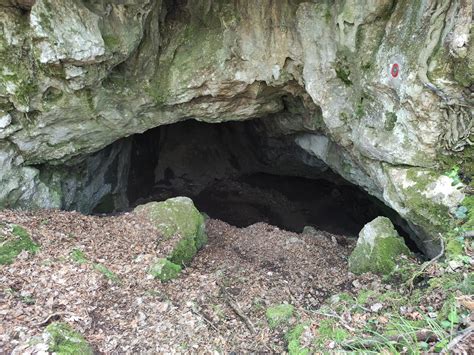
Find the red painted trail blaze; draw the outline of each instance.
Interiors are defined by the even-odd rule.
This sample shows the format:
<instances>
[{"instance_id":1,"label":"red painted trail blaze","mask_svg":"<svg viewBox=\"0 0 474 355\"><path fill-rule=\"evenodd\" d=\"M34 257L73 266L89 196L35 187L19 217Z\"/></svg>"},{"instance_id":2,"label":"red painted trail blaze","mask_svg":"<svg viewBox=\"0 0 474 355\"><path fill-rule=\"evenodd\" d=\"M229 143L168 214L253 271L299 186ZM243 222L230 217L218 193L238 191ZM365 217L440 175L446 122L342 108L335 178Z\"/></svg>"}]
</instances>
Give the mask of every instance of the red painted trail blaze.
<instances>
[{"instance_id":1,"label":"red painted trail blaze","mask_svg":"<svg viewBox=\"0 0 474 355\"><path fill-rule=\"evenodd\" d=\"M396 78L399 74L399 65L396 63L392 65L391 72L392 77Z\"/></svg>"}]
</instances>

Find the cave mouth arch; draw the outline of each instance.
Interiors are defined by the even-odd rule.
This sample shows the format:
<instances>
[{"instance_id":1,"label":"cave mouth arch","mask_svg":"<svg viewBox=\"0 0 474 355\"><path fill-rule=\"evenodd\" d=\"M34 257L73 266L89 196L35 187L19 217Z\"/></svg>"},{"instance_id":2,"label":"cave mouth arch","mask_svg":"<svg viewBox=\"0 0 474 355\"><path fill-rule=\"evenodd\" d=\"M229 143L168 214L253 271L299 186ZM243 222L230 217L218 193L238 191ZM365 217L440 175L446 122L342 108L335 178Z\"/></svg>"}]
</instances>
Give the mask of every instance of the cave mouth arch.
<instances>
[{"instance_id":1,"label":"cave mouth arch","mask_svg":"<svg viewBox=\"0 0 474 355\"><path fill-rule=\"evenodd\" d=\"M177 196L189 196L200 211L238 227L245 227L258 222L264 222L286 230L301 233L306 225L316 229L355 238L364 225L378 216L385 216L390 218L413 251L419 252L410 237L410 231L405 222L395 211L330 170L325 163L309 155L295 143L295 134L277 134L270 132L264 119L256 118L251 120L219 123L204 123L192 119L158 127L127 138L130 160L126 185L126 198L128 202L126 210L147 202L163 200ZM95 207L93 213L110 213L106 198Z\"/></svg>"}]
</instances>

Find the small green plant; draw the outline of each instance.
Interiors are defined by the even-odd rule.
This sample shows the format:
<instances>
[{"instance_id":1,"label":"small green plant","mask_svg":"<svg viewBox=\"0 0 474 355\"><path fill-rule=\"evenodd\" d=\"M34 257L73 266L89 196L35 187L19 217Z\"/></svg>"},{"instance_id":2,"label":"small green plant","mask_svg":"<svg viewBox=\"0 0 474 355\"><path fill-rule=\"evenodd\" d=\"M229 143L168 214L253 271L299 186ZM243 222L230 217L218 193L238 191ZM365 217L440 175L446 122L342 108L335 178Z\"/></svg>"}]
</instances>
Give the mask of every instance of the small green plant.
<instances>
[{"instance_id":1,"label":"small green plant","mask_svg":"<svg viewBox=\"0 0 474 355\"><path fill-rule=\"evenodd\" d=\"M461 181L459 175L460 167L458 166L453 166L450 171L446 172L445 175L449 177L453 180L452 183L453 186L458 184L462 182Z\"/></svg>"},{"instance_id":2,"label":"small green plant","mask_svg":"<svg viewBox=\"0 0 474 355\"><path fill-rule=\"evenodd\" d=\"M93 351L91 347L82 336L66 323L54 322L47 326L45 331L47 334L49 352L64 355L71 355L75 354L88 355L92 355Z\"/></svg>"},{"instance_id":3,"label":"small green plant","mask_svg":"<svg viewBox=\"0 0 474 355\"><path fill-rule=\"evenodd\" d=\"M120 279L115 273L110 270L105 266L104 265L99 263L95 263L93 266L95 270L96 270L103 274L104 276L115 284L119 284L121 283Z\"/></svg>"},{"instance_id":4,"label":"small green plant","mask_svg":"<svg viewBox=\"0 0 474 355\"><path fill-rule=\"evenodd\" d=\"M270 328L275 328L280 325L287 322L292 316L294 311L294 307L289 304L281 304L268 308L266 312L266 317L269 324Z\"/></svg>"},{"instance_id":5,"label":"small green plant","mask_svg":"<svg viewBox=\"0 0 474 355\"><path fill-rule=\"evenodd\" d=\"M71 259L76 262L80 264L85 264L89 262L89 261L84 253L84 252L79 249L73 249L70 254Z\"/></svg>"}]
</instances>

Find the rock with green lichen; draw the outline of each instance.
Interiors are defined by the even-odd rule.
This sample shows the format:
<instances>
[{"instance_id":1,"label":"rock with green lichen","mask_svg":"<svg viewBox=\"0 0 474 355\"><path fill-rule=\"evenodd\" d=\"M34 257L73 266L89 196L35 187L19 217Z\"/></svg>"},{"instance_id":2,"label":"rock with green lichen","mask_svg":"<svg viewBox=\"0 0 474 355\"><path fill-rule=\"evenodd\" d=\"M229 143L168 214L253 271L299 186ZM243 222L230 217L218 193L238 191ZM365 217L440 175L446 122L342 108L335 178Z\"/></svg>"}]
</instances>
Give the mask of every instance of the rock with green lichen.
<instances>
[{"instance_id":1,"label":"rock with green lichen","mask_svg":"<svg viewBox=\"0 0 474 355\"><path fill-rule=\"evenodd\" d=\"M149 274L150 274L154 277L159 279L164 282L168 281L177 277L180 273L182 269L180 266L173 263L167 259L162 258L155 262L149 270Z\"/></svg>"},{"instance_id":2,"label":"rock with green lichen","mask_svg":"<svg viewBox=\"0 0 474 355\"><path fill-rule=\"evenodd\" d=\"M135 207L135 213L146 217L159 231L164 239L172 244L172 248L166 257L173 263L180 266L188 264L194 257L198 250L202 248L207 241L207 236L205 232L205 221L203 216L195 207L191 199L184 197L175 197L162 202L153 202Z\"/></svg>"},{"instance_id":3,"label":"rock with green lichen","mask_svg":"<svg viewBox=\"0 0 474 355\"><path fill-rule=\"evenodd\" d=\"M35 254L39 250L39 246L33 241L27 231L23 228L19 226L15 225L12 227L11 231L2 234L2 229L0 224L0 265L11 264L15 259L22 251L26 251L30 253Z\"/></svg>"},{"instance_id":4,"label":"rock with green lichen","mask_svg":"<svg viewBox=\"0 0 474 355\"><path fill-rule=\"evenodd\" d=\"M274 328L285 323L289 321L293 314L294 310L294 306L287 304L281 304L268 308L266 312L266 317L269 324L270 328Z\"/></svg>"},{"instance_id":5,"label":"rock with green lichen","mask_svg":"<svg viewBox=\"0 0 474 355\"><path fill-rule=\"evenodd\" d=\"M45 334L49 348L49 352L58 354L59 355L91 355L94 353L92 348L80 333L79 333L66 323L54 322L47 326L45 330Z\"/></svg>"},{"instance_id":6,"label":"rock with green lichen","mask_svg":"<svg viewBox=\"0 0 474 355\"><path fill-rule=\"evenodd\" d=\"M379 217L366 224L359 234L359 238L356 246L349 259L349 267L350 271L356 274L361 274L366 272L370 272L387 275L396 267L396 258L403 254L408 255L410 252L405 243L402 237L399 236L392 223L387 217Z\"/></svg>"}]
</instances>

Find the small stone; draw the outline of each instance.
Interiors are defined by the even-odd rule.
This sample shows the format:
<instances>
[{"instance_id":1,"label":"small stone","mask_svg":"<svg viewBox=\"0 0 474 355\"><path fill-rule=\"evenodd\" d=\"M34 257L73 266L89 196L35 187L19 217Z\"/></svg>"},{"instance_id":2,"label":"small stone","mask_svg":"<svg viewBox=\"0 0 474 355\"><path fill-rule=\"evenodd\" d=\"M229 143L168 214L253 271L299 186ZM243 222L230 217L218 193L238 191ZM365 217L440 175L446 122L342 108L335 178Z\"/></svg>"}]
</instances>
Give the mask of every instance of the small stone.
<instances>
[{"instance_id":1,"label":"small stone","mask_svg":"<svg viewBox=\"0 0 474 355\"><path fill-rule=\"evenodd\" d=\"M370 308L372 312L376 312L380 311L383 307L384 306L380 303L376 303L374 304L370 307Z\"/></svg>"},{"instance_id":2,"label":"small stone","mask_svg":"<svg viewBox=\"0 0 474 355\"><path fill-rule=\"evenodd\" d=\"M460 261L456 260L450 260L448 263L449 268L453 271L458 269L462 267L463 265L464 264Z\"/></svg>"},{"instance_id":3,"label":"small stone","mask_svg":"<svg viewBox=\"0 0 474 355\"><path fill-rule=\"evenodd\" d=\"M6 114L1 111L0 112L0 129L7 128L5 127L9 126L12 120L12 118L10 114L6 113Z\"/></svg>"},{"instance_id":4,"label":"small stone","mask_svg":"<svg viewBox=\"0 0 474 355\"><path fill-rule=\"evenodd\" d=\"M361 284L359 280L354 280L352 283L353 287L358 288L356 289L361 288L362 285Z\"/></svg>"},{"instance_id":5,"label":"small stone","mask_svg":"<svg viewBox=\"0 0 474 355\"><path fill-rule=\"evenodd\" d=\"M303 230L302 234L311 235L316 235L317 233L317 229L312 226L305 226L303 229Z\"/></svg>"}]
</instances>

